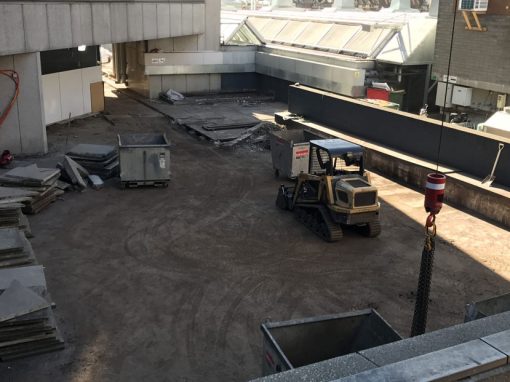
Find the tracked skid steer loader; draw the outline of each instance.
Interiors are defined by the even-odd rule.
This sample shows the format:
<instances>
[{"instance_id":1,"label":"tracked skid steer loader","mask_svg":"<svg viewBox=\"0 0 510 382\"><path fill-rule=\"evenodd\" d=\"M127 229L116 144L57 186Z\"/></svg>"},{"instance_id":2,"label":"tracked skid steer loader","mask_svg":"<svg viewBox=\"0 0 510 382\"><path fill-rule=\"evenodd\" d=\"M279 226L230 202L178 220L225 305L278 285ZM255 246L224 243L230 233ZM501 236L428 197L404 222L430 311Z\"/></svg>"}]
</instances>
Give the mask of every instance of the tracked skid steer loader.
<instances>
[{"instance_id":1,"label":"tracked skid steer loader","mask_svg":"<svg viewBox=\"0 0 510 382\"><path fill-rule=\"evenodd\" d=\"M342 226L357 226L359 231L367 237L377 237L381 231L379 216L380 204L378 200L377 188L370 184L370 174L364 170L363 147L341 139L310 140L309 172L299 174L293 186L280 185L275 205L283 209L293 211L298 219L310 229L326 241L331 242L337 241L343 237Z\"/></svg>"}]
</instances>

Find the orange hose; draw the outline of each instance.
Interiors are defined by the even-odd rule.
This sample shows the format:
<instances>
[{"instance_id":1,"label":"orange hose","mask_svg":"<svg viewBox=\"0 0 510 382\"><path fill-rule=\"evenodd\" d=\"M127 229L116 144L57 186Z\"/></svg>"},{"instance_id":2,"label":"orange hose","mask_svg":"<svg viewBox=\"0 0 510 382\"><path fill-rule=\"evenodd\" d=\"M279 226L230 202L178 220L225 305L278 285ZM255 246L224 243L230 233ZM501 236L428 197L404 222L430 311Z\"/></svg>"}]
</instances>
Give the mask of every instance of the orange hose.
<instances>
[{"instance_id":1,"label":"orange hose","mask_svg":"<svg viewBox=\"0 0 510 382\"><path fill-rule=\"evenodd\" d=\"M19 94L19 76L17 72L13 70L7 69L0 69L0 74L3 75L7 76L9 78L13 81L15 85L15 89L14 94L11 100L5 109L0 115L0 128L6 119L14 104Z\"/></svg>"}]
</instances>

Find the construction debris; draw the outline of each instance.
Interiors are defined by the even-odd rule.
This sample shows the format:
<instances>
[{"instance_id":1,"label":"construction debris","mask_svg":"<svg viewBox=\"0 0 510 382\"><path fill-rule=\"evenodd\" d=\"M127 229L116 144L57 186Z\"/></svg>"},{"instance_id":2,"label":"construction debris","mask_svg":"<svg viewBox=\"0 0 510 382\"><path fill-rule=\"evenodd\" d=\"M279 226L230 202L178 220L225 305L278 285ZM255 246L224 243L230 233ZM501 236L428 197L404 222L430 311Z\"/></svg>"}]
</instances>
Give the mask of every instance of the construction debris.
<instances>
[{"instance_id":1,"label":"construction debris","mask_svg":"<svg viewBox=\"0 0 510 382\"><path fill-rule=\"evenodd\" d=\"M22 212L29 214L33 214L37 213L56 200L58 193L56 189L56 183L60 175L60 170L49 168L40 168L35 164L24 167L17 167L4 174L0 178L0 205L16 203L23 203Z\"/></svg>"},{"instance_id":2,"label":"construction debris","mask_svg":"<svg viewBox=\"0 0 510 382\"><path fill-rule=\"evenodd\" d=\"M92 188L96 189L96 190L100 189L104 186L104 182L103 181L99 176L95 175L89 175L88 177L89 181L91 184Z\"/></svg>"},{"instance_id":3,"label":"construction debris","mask_svg":"<svg viewBox=\"0 0 510 382\"><path fill-rule=\"evenodd\" d=\"M70 180L71 184L75 185L84 190L87 186L87 184L83 178L89 175L89 173L83 167L67 156L64 156L63 168L67 176Z\"/></svg>"},{"instance_id":4,"label":"construction debris","mask_svg":"<svg viewBox=\"0 0 510 382\"><path fill-rule=\"evenodd\" d=\"M36 261L32 247L30 243L24 234L16 228L2 228L0 231L0 268L1 268L35 264Z\"/></svg>"},{"instance_id":5,"label":"construction debris","mask_svg":"<svg viewBox=\"0 0 510 382\"><path fill-rule=\"evenodd\" d=\"M270 132L282 130L279 126L271 122L261 122L248 129L238 137L232 140L224 142L218 141L214 142L217 147L230 148L234 148L242 145L252 150L265 150L270 148Z\"/></svg>"},{"instance_id":6,"label":"construction debris","mask_svg":"<svg viewBox=\"0 0 510 382\"><path fill-rule=\"evenodd\" d=\"M248 129L238 137L232 140L225 142L221 142L221 146L226 147L231 147L243 141L244 141L250 137L256 132L264 126L264 123L258 123L258 124Z\"/></svg>"},{"instance_id":7,"label":"construction debris","mask_svg":"<svg viewBox=\"0 0 510 382\"><path fill-rule=\"evenodd\" d=\"M117 175L118 171L119 163L117 150L114 146L108 145L78 144L67 153L67 156L88 171L87 175L82 173L83 178L89 174L98 175L103 179L107 179Z\"/></svg>"},{"instance_id":8,"label":"construction debris","mask_svg":"<svg viewBox=\"0 0 510 382\"><path fill-rule=\"evenodd\" d=\"M40 278L43 269L27 269L33 267L18 268L13 278L13 272L7 272L0 270L0 279L5 289L0 291L0 360L5 361L56 350L64 349L64 342L57 328L51 307L52 303L47 293L45 280ZM38 279L41 285L33 285L34 277ZM5 288L6 280L10 281L9 286ZM28 272L20 271L26 268Z\"/></svg>"}]
</instances>

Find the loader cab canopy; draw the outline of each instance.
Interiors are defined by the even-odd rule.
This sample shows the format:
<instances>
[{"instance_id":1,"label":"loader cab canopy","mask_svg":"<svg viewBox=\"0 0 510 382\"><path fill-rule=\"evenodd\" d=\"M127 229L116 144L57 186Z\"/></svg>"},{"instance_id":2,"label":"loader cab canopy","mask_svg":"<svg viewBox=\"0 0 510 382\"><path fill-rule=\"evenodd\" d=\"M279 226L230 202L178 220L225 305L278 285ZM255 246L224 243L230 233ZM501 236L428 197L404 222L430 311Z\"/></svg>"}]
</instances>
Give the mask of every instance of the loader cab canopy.
<instances>
[{"instance_id":1,"label":"loader cab canopy","mask_svg":"<svg viewBox=\"0 0 510 382\"><path fill-rule=\"evenodd\" d=\"M327 175L335 175L345 173L358 173L362 176L364 172L363 159L363 147L341 139L323 139L321 140L310 140L311 153L310 158L310 168L313 169L313 162L316 161L321 169L325 171Z\"/></svg>"}]
</instances>

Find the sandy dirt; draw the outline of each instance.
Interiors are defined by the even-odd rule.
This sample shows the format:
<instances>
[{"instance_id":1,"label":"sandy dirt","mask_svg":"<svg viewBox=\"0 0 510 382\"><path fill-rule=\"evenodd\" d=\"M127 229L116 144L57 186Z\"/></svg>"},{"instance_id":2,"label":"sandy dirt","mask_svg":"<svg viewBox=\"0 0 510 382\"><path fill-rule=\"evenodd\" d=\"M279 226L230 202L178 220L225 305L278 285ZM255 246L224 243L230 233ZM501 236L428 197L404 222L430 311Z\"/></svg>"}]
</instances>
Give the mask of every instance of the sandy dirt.
<instances>
[{"instance_id":1,"label":"sandy dirt","mask_svg":"<svg viewBox=\"0 0 510 382\"><path fill-rule=\"evenodd\" d=\"M380 189L383 233L376 239L367 239L348 229L343 240L334 244L325 243L296 221L291 213L278 210L274 203L278 185L287 181L274 178L269 152L243 148L224 150L190 136L156 112L124 96L106 99L113 125L98 116L47 129L50 154L37 160L40 164L53 165L65 151L77 143L116 143L117 132L154 131L166 132L172 143L172 180L168 188L120 190L115 180L108 181L104 189L70 193L30 220L35 237L32 242L37 258L45 267L49 291L57 305L56 316L68 347L63 351L0 365L0 381L243 381L261 376L262 354L262 336L259 327L264 320L281 320L342 312L373 307L403 336L409 336L424 230L423 195L374 173L374 182ZM432 330L462 322L465 303L510 291L510 235L508 231L446 205L438 218L438 238L428 328Z\"/></svg>"}]
</instances>

